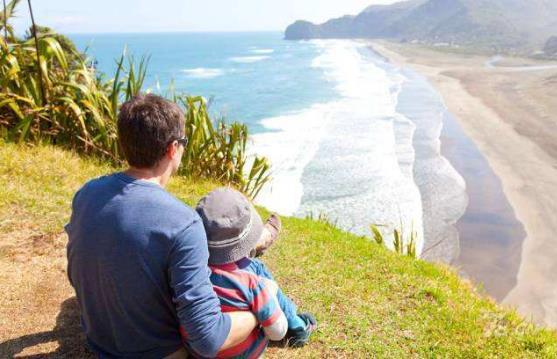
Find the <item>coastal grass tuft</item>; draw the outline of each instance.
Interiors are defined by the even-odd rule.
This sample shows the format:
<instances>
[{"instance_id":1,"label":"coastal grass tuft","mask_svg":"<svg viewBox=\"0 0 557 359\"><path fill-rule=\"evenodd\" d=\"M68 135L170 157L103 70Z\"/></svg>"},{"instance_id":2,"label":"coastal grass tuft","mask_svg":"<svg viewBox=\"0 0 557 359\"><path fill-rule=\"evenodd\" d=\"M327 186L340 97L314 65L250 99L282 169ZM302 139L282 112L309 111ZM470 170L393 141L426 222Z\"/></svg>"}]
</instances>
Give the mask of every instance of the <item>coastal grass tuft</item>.
<instances>
[{"instance_id":1,"label":"coastal grass tuft","mask_svg":"<svg viewBox=\"0 0 557 359\"><path fill-rule=\"evenodd\" d=\"M320 325L309 345L301 349L271 347L266 356L272 358L529 358L557 358L557 332L533 325L510 310L479 294L470 283L459 278L453 269L400 255L388 250L371 239L353 235L334 228L330 223L308 219L283 218L283 231L278 241L263 258L272 270L281 287L298 305L300 310L315 313ZM73 290L68 283L66 272L64 223L69 219L71 195L88 179L109 173L118 169L90 158L84 159L73 153L56 147L40 145L21 145L0 142L0 286L4 289L0 301L0 357L19 355L33 357L91 357L84 348ZM211 182L178 177L171 181L168 190L190 205L218 185ZM265 216L269 212L260 208L260 213Z\"/></svg>"},{"instance_id":2,"label":"coastal grass tuft","mask_svg":"<svg viewBox=\"0 0 557 359\"><path fill-rule=\"evenodd\" d=\"M417 257L416 247L417 237L417 232L412 228L408 238L407 238L402 224L401 222L401 227L393 229L393 236L392 245L394 252L402 255L406 255L413 258ZM371 225L370 227L373 238L377 244L390 248L388 243L385 239L384 234L380 230L378 225Z\"/></svg>"}]
</instances>

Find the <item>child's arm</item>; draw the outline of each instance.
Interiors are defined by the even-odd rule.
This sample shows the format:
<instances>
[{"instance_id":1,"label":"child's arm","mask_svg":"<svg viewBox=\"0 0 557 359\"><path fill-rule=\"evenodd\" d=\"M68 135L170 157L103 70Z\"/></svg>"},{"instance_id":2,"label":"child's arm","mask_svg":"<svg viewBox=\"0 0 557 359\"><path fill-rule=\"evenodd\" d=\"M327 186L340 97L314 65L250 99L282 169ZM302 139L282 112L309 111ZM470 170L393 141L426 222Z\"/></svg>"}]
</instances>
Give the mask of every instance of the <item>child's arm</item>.
<instances>
[{"instance_id":1,"label":"child's arm","mask_svg":"<svg viewBox=\"0 0 557 359\"><path fill-rule=\"evenodd\" d=\"M279 319L269 326L267 327L264 326L263 329L266 336L272 341L279 341L283 339L287 332L288 328L288 323L286 318L284 314L281 309L281 314ZM275 299L276 301L276 296Z\"/></svg>"},{"instance_id":2,"label":"child's arm","mask_svg":"<svg viewBox=\"0 0 557 359\"><path fill-rule=\"evenodd\" d=\"M273 305L278 308L280 312L280 316L274 323L267 327L263 326L264 333L270 340L274 341L278 341L284 338L287 332L288 328L288 324L287 319L284 313L280 307L277 296L278 288L278 284L274 281L264 278L263 281L265 283L265 287L269 290L271 296L271 300L274 301Z\"/></svg>"},{"instance_id":3,"label":"child's arm","mask_svg":"<svg viewBox=\"0 0 557 359\"><path fill-rule=\"evenodd\" d=\"M287 332L288 328L288 323L285 315L278 302L277 295L278 285L272 280L262 278L259 282L255 290L252 305L252 310L263 329L265 334L270 340L275 341L283 339Z\"/></svg>"}]
</instances>

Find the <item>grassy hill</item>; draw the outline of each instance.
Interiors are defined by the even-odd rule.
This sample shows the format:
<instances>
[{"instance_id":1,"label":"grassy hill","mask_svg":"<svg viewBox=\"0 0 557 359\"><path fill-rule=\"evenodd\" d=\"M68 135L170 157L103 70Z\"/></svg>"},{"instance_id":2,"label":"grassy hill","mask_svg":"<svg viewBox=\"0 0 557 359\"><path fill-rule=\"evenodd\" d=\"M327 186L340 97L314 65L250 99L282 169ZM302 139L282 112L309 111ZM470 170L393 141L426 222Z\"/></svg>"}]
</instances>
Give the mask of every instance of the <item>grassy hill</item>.
<instances>
[{"instance_id":1,"label":"grassy hill","mask_svg":"<svg viewBox=\"0 0 557 359\"><path fill-rule=\"evenodd\" d=\"M315 312L321 327L309 346L299 350L270 348L268 358L299 357L377 357L384 358L417 357L478 358L553 358L557 356L557 333L528 323L512 311L504 309L479 294L450 269L392 253L366 239L340 231L327 224L306 219L284 218L284 231L280 240L265 258L281 285L303 310ZM30 358L57 357L87 357L80 330L77 305L66 275L65 244L67 240L61 229L68 219L71 196L86 180L116 170L111 167L57 148L46 146L27 147L0 142L0 288L0 357L5 358L17 355ZM216 186L209 182L192 182L183 178L174 178L168 190L187 203L194 204L200 196Z\"/></svg>"}]
</instances>

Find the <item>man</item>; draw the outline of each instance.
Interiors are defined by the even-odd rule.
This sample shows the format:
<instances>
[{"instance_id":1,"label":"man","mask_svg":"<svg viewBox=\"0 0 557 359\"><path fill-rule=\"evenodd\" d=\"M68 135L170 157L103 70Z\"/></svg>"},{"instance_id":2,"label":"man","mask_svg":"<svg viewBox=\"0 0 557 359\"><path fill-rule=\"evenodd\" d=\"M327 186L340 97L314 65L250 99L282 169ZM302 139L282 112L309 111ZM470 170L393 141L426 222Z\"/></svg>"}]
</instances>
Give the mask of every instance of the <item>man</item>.
<instances>
[{"instance_id":1,"label":"man","mask_svg":"<svg viewBox=\"0 0 557 359\"><path fill-rule=\"evenodd\" d=\"M209 280L207 241L202 222L194 211L163 189L179 167L187 140L184 136L184 115L178 106L155 95L136 96L123 105L118 118L118 132L121 148L130 168L125 171L96 179L84 185L76 194L73 201L71 219L66 228L69 238L68 249L68 274L81 308L82 324L90 347L101 357L179 358L186 355L182 342L183 337L188 346L200 356L211 357L221 350L231 348L245 341L257 324L253 314L246 312L221 313L219 301Z\"/></svg>"}]
</instances>

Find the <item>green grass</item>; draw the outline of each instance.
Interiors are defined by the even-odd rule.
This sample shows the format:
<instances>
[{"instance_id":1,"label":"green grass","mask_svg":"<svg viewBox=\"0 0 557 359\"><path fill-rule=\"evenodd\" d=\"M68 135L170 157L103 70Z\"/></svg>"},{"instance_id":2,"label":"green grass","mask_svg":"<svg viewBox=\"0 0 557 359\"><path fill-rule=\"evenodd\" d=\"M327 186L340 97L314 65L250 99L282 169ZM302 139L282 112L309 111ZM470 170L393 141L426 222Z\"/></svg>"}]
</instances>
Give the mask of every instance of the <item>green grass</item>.
<instances>
[{"instance_id":1,"label":"green grass","mask_svg":"<svg viewBox=\"0 0 557 359\"><path fill-rule=\"evenodd\" d=\"M460 279L451 269L392 253L371 240L343 232L326 223L307 219L283 218L284 229L279 241L268 253L264 259L272 269L280 285L298 304L301 310L315 313L319 321L319 330L307 347L300 350L270 348L268 357L293 357L468 358L557 358L557 334L551 330L539 328L525 321L514 312L503 308L478 294L468 283ZM81 158L61 149L45 146L28 147L0 142L0 237L3 243L10 238L23 238L21 233L40 234L60 233L70 213L69 207L72 194L87 180L116 170L109 166ZM214 188L215 184L176 178L171 183L168 190L192 206L201 195ZM61 282L66 280L65 273L58 273Z\"/></svg>"}]
</instances>

